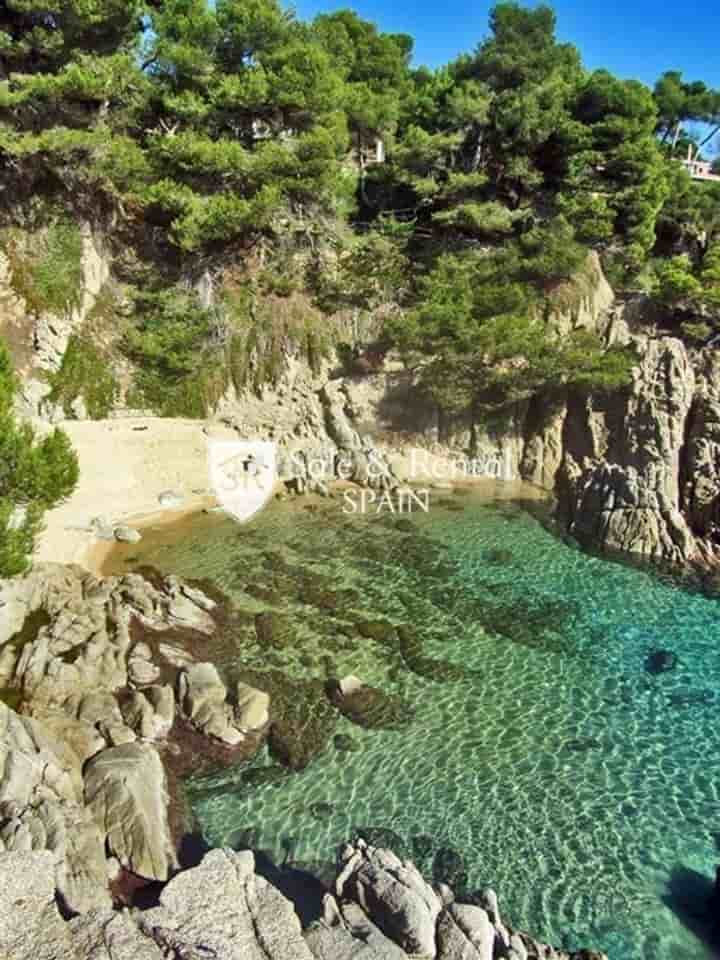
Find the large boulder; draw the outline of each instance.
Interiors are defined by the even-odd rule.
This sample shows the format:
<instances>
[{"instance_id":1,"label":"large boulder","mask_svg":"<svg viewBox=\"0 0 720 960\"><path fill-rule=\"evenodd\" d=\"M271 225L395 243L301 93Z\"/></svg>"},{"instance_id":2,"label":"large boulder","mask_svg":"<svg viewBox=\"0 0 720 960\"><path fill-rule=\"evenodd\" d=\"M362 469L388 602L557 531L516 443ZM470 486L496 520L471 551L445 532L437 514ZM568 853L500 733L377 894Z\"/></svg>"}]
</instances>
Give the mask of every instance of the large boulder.
<instances>
[{"instance_id":1,"label":"large boulder","mask_svg":"<svg viewBox=\"0 0 720 960\"><path fill-rule=\"evenodd\" d=\"M54 857L49 851L0 853L0 956L6 960L85 960L75 949L69 929L58 912L55 900Z\"/></svg>"},{"instance_id":2,"label":"large boulder","mask_svg":"<svg viewBox=\"0 0 720 960\"><path fill-rule=\"evenodd\" d=\"M326 895L324 914L323 920L313 925L306 933L306 941L316 960L406 960L407 954L398 946L384 935L366 915L359 905L349 902L338 905L330 895Z\"/></svg>"},{"instance_id":3,"label":"large boulder","mask_svg":"<svg viewBox=\"0 0 720 960\"><path fill-rule=\"evenodd\" d=\"M199 866L177 875L160 894L160 906L145 912L140 919L141 929L163 949L179 957L216 957L225 960L314 960L303 938L300 921L290 902L266 880L255 873L255 861L252 853L217 849L207 854Z\"/></svg>"},{"instance_id":4,"label":"large boulder","mask_svg":"<svg viewBox=\"0 0 720 960\"><path fill-rule=\"evenodd\" d=\"M268 694L240 681L237 685L237 690L235 714L235 721L238 728L244 732L251 732L261 730L268 725L269 719L270 698Z\"/></svg>"},{"instance_id":5,"label":"large boulder","mask_svg":"<svg viewBox=\"0 0 720 960\"><path fill-rule=\"evenodd\" d=\"M102 835L82 804L82 783L79 758L66 744L53 738L46 726L32 719L19 716L0 702L0 851L20 853L45 850L50 851L55 875L55 885L68 909L78 912L109 905Z\"/></svg>"},{"instance_id":6,"label":"large boulder","mask_svg":"<svg viewBox=\"0 0 720 960\"><path fill-rule=\"evenodd\" d=\"M227 691L215 666L210 663L196 663L181 671L178 678L178 704L193 725L199 732L217 739L230 746L235 746L244 740L244 735L235 725L234 711L227 701Z\"/></svg>"},{"instance_id":7,"label":"large boulder","mask_svg":"<svg viewBox=\"0 0 720 960\"><path fill-rule=\"evenodd\" d=\"M141 738L147 740L162 740L166 738L172 727L175 715L175 697L172 687L167 685L161 686L153 685L141 691L136 690L131 693L129 699L123 704L122 713L124 720L135 732Z\"/></svg>"},{"instance_id":8,"label":"large boulder","mask_svg":"<svg viewBox=\"0 0 720 960\"><path fill-rule=\"evenodd\" d=\"M387 937L393 940L408 953L434 958L437 952L435 932L437 920L442 908L441 901L413 864L407 861L402 861L390 851L367 846L362 840L355 845L347 847L342 854L343 866L336 882L336 895L358 902Z\"/></svg>"},{"instance_id":9,"label":"large boulder","mask_svg":"<svg viewBox=\"0 0 720 960\"><path fill-rule=\"evenodd\" d=\"M496 933L485 910L477 906L453 903L441 914L437 927L438 950L438 960L493 960Z\"/></svg>"},{"instance_id":10,"label":"large boulder","mask_svg":"<svg viewBox=\"0 0 720 960\"><path fill-rule=\"evenodd\" d=\"M81 960L164 960L164 956L157 944L142 933L132 918L126 913L119 913L108 910L98 910L72 920L68 925L75 950Z\"/></svg>"},{"instance_id":11,"label":"large boulder","mask_svg":"<svg viewBox=\"0 0 720 960\"><path fill-rule=\"evenodd\" d=\"M644 336L635 338L641 356L630 389L609 397L589 397L583 404L575 403L570 410L564 433L567 439L564 461L560 474L560 497L572 534L615 550L679 562L693 559L697 549L696 539L682 511L680 481L688 466L681 463L686 454L688 424L697 388L695 371L683 342L670 336L654 339Z\"/></svg>"},{"instance_id":12,"label":"large boulder","mask_svg":"<svg viewBox=\"0 0 720 960\"><path fill-rule=\"evenodd\" d=\"M328 685L328 694L331 701L344 716L357 725L367 728L380 728L400 726L409 723L413 717L412 708L404 701L375 687L363 683L358 678L350 676L336 682L331 681Z\"/></svg>"},{"instance_id":13,"label":"large boulder","mask_svg":"<svg viewBox=\"0 0 720 960\"><path fill-rule=\"evenodd\" d=\"M148 744L136 742L104 750L89 761L85 773L85 799L98 825L104 831L108 850L129 871L150 880L166 881L175 862L167 817L167 793L164 769L157 751Z\"/></svg>"}]
</instances>

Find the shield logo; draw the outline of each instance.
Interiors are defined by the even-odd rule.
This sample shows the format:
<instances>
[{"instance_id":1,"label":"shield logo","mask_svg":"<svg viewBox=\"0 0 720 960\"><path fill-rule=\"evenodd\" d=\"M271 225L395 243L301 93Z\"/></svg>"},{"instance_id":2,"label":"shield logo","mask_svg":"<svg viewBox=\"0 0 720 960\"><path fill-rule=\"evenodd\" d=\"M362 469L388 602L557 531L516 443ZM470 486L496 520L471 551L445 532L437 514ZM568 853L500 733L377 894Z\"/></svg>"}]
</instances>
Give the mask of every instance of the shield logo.
<instances>
[{"instance_id":1,"label":"shield logo","mask_svg":"<svg viewBox=\"0 0 720 960\"><path fill-rule=\"evenodd\" d=\"M239 521L246 521L266 505L273 492L277 478L276 461L276 445L268 441L216 440L208 438L208 460L211 486L219 503L225 511Z\"/></svg>"}]
</instances>

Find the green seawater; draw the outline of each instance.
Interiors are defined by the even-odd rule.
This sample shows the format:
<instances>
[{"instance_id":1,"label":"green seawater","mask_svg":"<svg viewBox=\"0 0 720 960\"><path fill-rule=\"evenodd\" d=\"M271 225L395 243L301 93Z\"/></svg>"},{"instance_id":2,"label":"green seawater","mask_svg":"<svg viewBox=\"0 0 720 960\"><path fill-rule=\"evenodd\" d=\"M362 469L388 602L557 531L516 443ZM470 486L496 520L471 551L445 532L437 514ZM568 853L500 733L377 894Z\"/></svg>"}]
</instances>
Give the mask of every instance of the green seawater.
<instances>
[{"instance_id":1,"label":"green seawater","mask_svg":"<svg viewBox=\"0 0 720 960\"><path fill-rule=\"evenodd\" d=\"M174 530L163 530L131 549L140 560L186 576L210 578L233 596L242 612L223 637L219 657L228 682L244 668L281 670L294 677L354 674L403 699L414 710L410 724L393 729L363 730L342 717L334 733L351 737L356 750L339 749L333 743L304 771L264 781L262 772L248 777L248 765L195 779L186 784L208 843L250 843L277 859L319 865L333 860L338 844L359 830L391 831L399 853L413 857L427 874L471 890L490 883L498 893L507 922L566 949L585 945L607 950L611 960L701 960L713 956L701 916L720 851L720 602L656 572L596 558L559 539L538 518L537 504L438 494L429 516L413 516L411 529L391 518L347 518L336 501L313 511L275 504L246 527L217 516L197 517ZM392 647L364 638L356 631L357 616L415 625L425 666L415 673ZM261 648L254 635L253 613L270 608L286 615L289 627L276 647ZM678 656L676 669L656 676L646 671L646 658L655 649L671 650ZM276 766L264 751L249 770ZM443 662L434 679L427 659Z\"/></svg>"}]
</instances>

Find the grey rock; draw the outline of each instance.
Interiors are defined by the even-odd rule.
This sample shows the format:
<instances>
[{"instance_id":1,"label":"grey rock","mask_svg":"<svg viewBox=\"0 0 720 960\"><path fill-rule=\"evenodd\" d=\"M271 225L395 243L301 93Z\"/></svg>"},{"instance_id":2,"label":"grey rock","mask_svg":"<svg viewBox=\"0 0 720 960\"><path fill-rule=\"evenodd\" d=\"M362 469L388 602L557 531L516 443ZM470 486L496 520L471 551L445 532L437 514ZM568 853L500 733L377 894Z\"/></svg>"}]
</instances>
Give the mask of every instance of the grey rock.
<instances>
[{"instance_id":1,"label":"grey rock","mask_svg":"<svg viewBox=\"0 0 720 960\"><path fill-rule=\"evenodd\" d=\"M68 925L74 947L82 960L163 960L163 954L158 946L141 932L129 914L98 910L83 916L74 918Z\"/></svg>"},{"instance_id":2,"label":"grey rock","mask_svg":"<svg viewBox=\"0 0 720 960\"><path fill-rule=\"evenodd\" d=\"M438 960L493 960L496 934L486 911L480 907L454 903L442 912L437 926Z\"/></svg>"},{"instance_id":3,"label":"grey rock","mask_svg":"<svg viewBox=\"0 0 720 960\"><path fill-rule=\"evenodd\" d=\"M128 659L128 679L134 685L139 687L151 685L160 677L160 668L155 664L143 658L134 656Z\"/></svg>"},{"instance_id":4,"label":"grey rock","mask_svg":"<svg viewBox=\"0 0 720 960\"><path fill-rule=\"evenodd\" d=\"M356 847L347 849L343 856L345 863L337 881L336 888L338 895L353 900L359 904L382 932L409 953L416 953L432 958L436 957L435 927L442 904L432 889L412 863L402 861L390 851L365 846L358 843Z\"/></svg>"},{"instance_id":5,"label":"grey rock","mask_svg":"<svg viewBox=\"0 0 720 960\"><path fill-rule=\"evenodd\" d=\"M86 960L75 950L70 931L58 912L55 900L55 866L53 854L48 851L19 853L0 853L0 955L5 960Z\"/></svg>"},{"instance_id":6,"label":"grey rock","mask_svg":"<svg viewBox=\"0 0 720 960\"><path fill-rule=\"evenodd\" d=\"M139 531L131 527L122 525L114 528L114 536L117 541L132 544L138 543L142 540L142 536Z\"/></svg>"},{"instance_id":7,"label":"grey rock","mask_svg":"<svg viewBox=\"0 0 720 960\"><path fill-rule=\"evenodd\" d=\"M269 723L269 714L270 698L267 693L254 688L242 682L237 683L237 703L235 711L235 724L242 732L249 732L263 729Z\"/></svg>"},{"instance_id":8,"label":"grey rock","mask_svg":"<svg viewBox=\"0 0 720 960\"><path fill-rule=\"evenodd\" d=\"M90 419L87 407L84 399L82 396L78 396L70 403L70 411L74 419L81 421Z\"/></svg>"},{"instance_id":9,"label":"grey rock","mask_svg":"<svg viewBox=\"0 0 720 960\"><path fill-rule=\"evenodd\" d=\"M583 436L583 444L573 443L566 449L562 471L573 533L619 551L682 562L692 558L696 551L695 539L680 507L680 466L686 443L687 424L696 389L696 377L684 344L678 339L641 337L636 340L642 355L631 390L607 401L590 399L581 418L585 424L574 426L570 436Z\"/></svg>"},{"instance_id":10,"label":"grey rock","mask_svg":"<svg viewBox=\"0 0 720 960\"><path fill-rule=\"evenodd\" d=\"M306 932L305 939L316 960L406 960L407 953L385 936L356 903L345 903L340 907L334 906L337 913L332 923L325 920L314 925Z\"/></svg>"},{"instance_id":11,"label":"grey rock","mask_svg":"<svg viewBox=\"0 0 720 960\"><path fill-rule=\"evenodd\" d=\"M226 699L227 691L214 665L210 663L197 663L181 671L178 678L178 704L188 718L199 731L232 746L236 745L244 739L243 733L235 725L234 711Z\"/></svg>"},{"instance_id":12,"label":"grey rock","mask_svg":"<svg viewBox=\"0 0 720 960\"><path fill-rule=\"evenodd\" d=\"M141 691L134 691L127 702L123 706L123 716L126 722L142 739L159 740L166 738L174 722L175 704L174 692L171 687L167 686L150 686Z\"/></svg>"},{"instance_id":13,"label":"grey rock","mask_svg":"<svg viewBox=\"0 0 720 960\"><path fill-rule=\"evenodd\" d=\"M145 912L140 919L141 929L163 948L180 957L215 957L224 960L314 960L303 938L299 919L289 901L263 878L255 874L254 855L248 851L214 850L207 854L200 865L174 877L161 893L159 907Z\"/></svg>"},{"instance_id":14,"label":"grey rock","mask_svg":"<svg viewBox=\"0 0 720 960\"><path fill-rule=\"evenodd\" d=\"M96 822L106 835L108 849L124 867L140 876L153 880L167 880L174 858L167 817L167 796L165 774L160 758L155 749L147 744L137 742L106 749L88 762L85 772L85 800Z\"/></svg>"}]
</instances>

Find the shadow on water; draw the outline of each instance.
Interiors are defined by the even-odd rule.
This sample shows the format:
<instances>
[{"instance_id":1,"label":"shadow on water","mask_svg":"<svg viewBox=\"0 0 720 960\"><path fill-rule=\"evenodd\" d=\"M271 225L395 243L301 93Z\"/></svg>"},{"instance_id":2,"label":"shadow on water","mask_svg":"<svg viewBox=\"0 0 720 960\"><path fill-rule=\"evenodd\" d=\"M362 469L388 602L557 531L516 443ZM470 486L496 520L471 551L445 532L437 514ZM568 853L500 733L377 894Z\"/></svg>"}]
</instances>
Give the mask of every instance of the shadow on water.
<instances>
[{"instance_id":1,"label":"shadow on water","mask_svg":"<svg viewBox=\"0 0 720 960\"><path fill-rule=\"evenodd\" d=\"M178 864L183 870L192 868L198 866L201 862L205 855L211 848L200 831L197 830L183 835L178 846Z\"/></svg>"},{"instance_id":2,"label":"shadow on water","mask_svg":"<svg viewBox=\"0 0 720 960\"><path fill-rule=\"evenodd\" d=\"M320 862L309 864L290 861L295 845L292 838L284 838L282 845L284 849L285 856L281 864L276 863L266 850L260 849L254 845L257 835L253 829L238 831L230 844L235 851L250 850L255 858L255 873L266 880L282 893L292 904L304 928L314 921L320 919L323 913L323 897L331 888L335 875L334 864Z\"/></svg>"},{"instance_id":3,"label":"shadow on water","mask_svg":"<svg viewBox=\"0 0 720 960\"><path fill-rule=\"evenodd\" d=\"M708 956L714 960L720 960L720 905L712 880L708 877L691 868L679 866L674 869L669 878L667 890L661 899L687 929L693 933L709 950Z\"/></svg>"}]
</instances>

